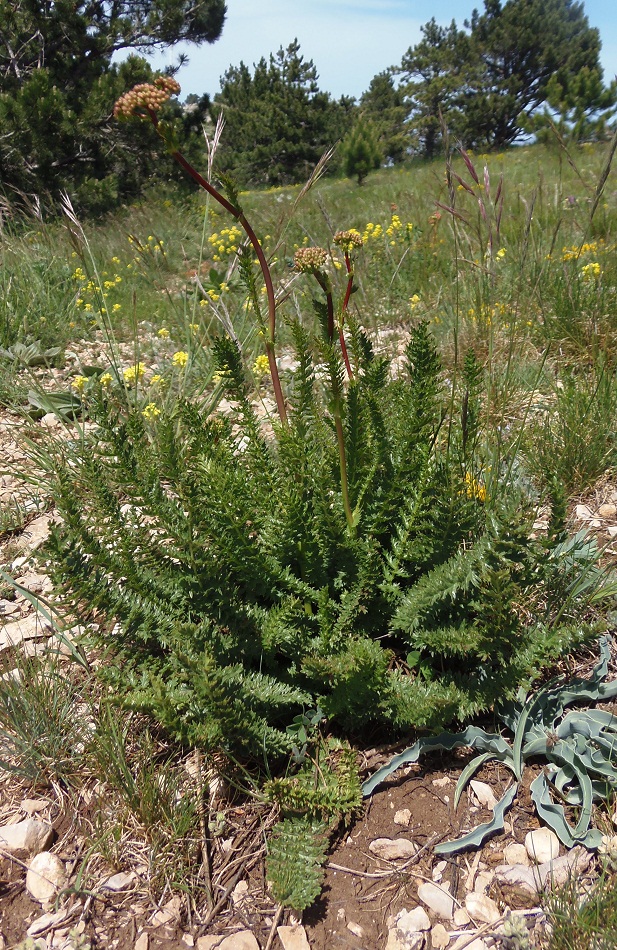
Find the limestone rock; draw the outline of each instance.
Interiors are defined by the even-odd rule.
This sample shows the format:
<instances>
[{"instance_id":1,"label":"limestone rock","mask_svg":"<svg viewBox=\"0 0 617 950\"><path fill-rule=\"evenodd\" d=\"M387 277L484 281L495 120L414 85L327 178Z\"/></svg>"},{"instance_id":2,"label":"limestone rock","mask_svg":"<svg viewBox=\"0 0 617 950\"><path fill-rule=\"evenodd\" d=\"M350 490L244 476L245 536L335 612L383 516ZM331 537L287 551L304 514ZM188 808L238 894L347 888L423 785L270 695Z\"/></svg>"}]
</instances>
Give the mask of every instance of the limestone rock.
<instances>
[{"instance_id":1,"label":"limestone rock","mask_svg":"<svg viewBox=\"0 0 617 950\"><path fill-rule=\"evenodd\" d=\"M436 914L443 919L447 920L451 920L453 916L455 905L453 899L445 887L429 882L424 882L418 886L418 896L420 900Z\"/></svg>"},{"instance_id":2,"label":"limestone rock","mask_svg":"<svg viewBox=\"0 0 617 950\"><path fill-rule=\"evenodd\" d=\"M556 834L550 828L540 828L529 832L526 836L525 841L525 847L530 859L540 865L553 860L559 856L559 840Z\"/></svg>"},{"instance_id":3,"label":"limestone rock","mask_svg":"<svg viewBox=\"0 0 617 950\"><path fill-rule=\"evenodd\" d=\"M470 923L471 919L468 913L465 908L459 906L454 912L453 918L454 924L458 927L463 927Z\"/></svg>"},{"instance_id":4,"label":"limestone rock","mask_svg":"<svg viewBox=\"0 0 617 950\"><path fill-rule=\"evenodd\" d=\"M442 924L436 924L431 931L431 943L433 950L444 950L450 944L451 936Z\"/></svg>"},{"instance_id":5,"label":"limestone rock","mask_svg":"<svg viewBox=\"0 0 617 950\"><path fill-rule=\"evenodd\" d=\"M504 865L495 868L495 879L499 884L514 887L520 887L527 891L532 895L536 895L541 888L541 882L537 867L533 868L527 865Z\"/></svg>"},{"instance_id":6,"label":"limestone rock","mask_svg":"<svg viewBox=\"0 0 617 950\"><path fill-rule=\"evenodd\" d=\"M376 856L384 860L402 860L409 859L415 856L418 850L416 844L408 839L402 838L393 839L389 838L376 838L369 845L369 851Z\"/></svg>"},{"instance_id":7,"label":"limestone rock","mask_svg":"<svg viewBox=\"0 0 617 950\"><path fill-rule=\"evenodd\" d=\"M30 863L26 878L26 888L33 898L43 904L52 901L62 889L66 887L68 880L64 864L54 853L44 851L36 855Z\"/></svg>"},{"instance_id":8,"label":"limestone rock","mask_svg":"<svg viewBox=\"0 0 617 950\"><path fill-rule=\"evenodd\" d=\"M401 931L395 926L388 931L388 935L385 950L422 950L425 946L425 939L424 934L418 932L407 934Z\"/></svg>"},{"instance_id":9,"label":"limestone rock","mask_svg":"<svg viewBox=\"0 0 617 950\"><path fill-rule=\"evenodd\" d=\"M524 845L516 843L508 844L504 849L504 855L505 863L510 866L517 865L529 865L529 857L526 849Z\"/></svg>"},{"instance_id":10,"label":"limestone rock","mask_svg":"<svg viewBox=\"0 0 617 950\"><path fill-rule=\"evenodd\" d=\"M31 816L46 809L50 804L49 799L23 799L20 804L20 809L28 815Z\"/></svg>"},{"instance_id":11,"label":"limestone rock","mask_svg":"<svg viewBox=\"0 0 617 950\"><path fill-rule=\"evenodd\" d=\"M19 645L27 641L51 636L53 632L53 627L42 617L36 613L32 613L21 619L10 622L0 629L0 651Z\"/></svg>"},{"instance_id":12,"label":"limestone rock","mask_svg":"<svg viewBox=\"0 0 617 950\"><path fill-rule=\"evenodd\" d=\"M53 519L51 515L46 514L40 516L31 522L24 530L19 541L22 548L31 551L36 550L47 539Z\"/></svg>"},{"instance_id":13,"label":"limestone rock","mask_svg":"<svg viewBox=\"0 0 617 950\"><path fill-rule=\"evenodd\" d=\"M431 924L429 917L423 907L419 906L410 911L403 910L395 917L395 926L404 933L409 933L424 932L430 930Z\"/></svg>"},{"instance_id":14,"label":"limestone rock","mask_svg":"<svg viewBox=\"0 0 617 950\"><path fill-rule=\"evenodd\" d=\"M353 921L349 921L346 925L348 930L355 936L361 939L364 937L364 930L361 925Z\"/></svg>"},{"instance_id":15,"label":"limestone rock","mask_svg":"<svg viewBox=\"0 0 617 950\"><path fill-rule=\"evenodd\" d=\"M457 940L450 950L488 950L487 945L483 939L479 937L470 940L471 934L464 934L457 939Z\"/></svg>"},{"instance_id":16,"label":"limestone rock","mask_svg":"<svg viewBox=\"0 0 617 950\"><path fill-rule=\"evenodd\" d=\"M475 892L470 892L465 899L465 907L472 919L479 920L484 923L494 923L499 919L501 915L496 903L491 898L484 894Z\"/></svg>"},{"instance_id":17,"label":"limestone rock","mask_svg":"<svg viewBox=\"0 0 617 950\"><path fill-rule=\"evenodd\" d=\"M394 817L394 823L400 826L409 827L411 819L411 811L408 809L402 809L395 812Z\"/></svg>"},{"instance_id":18,"label":"limestone rock","mask_svg":"<svg viewBox=\"0 0 617 950\"><path fill-rule=\"evenodd\" d=\"M562 856L546 863L535 869L540 878L541 886L545 888L563 885L572 875L582 873L587 870L593 858L592 854L582 847L578 846Z\"/></svg>"},{"instance_id":19,"label":"limestone rock","mask_svg":"<svg viewBox=\"0 0 617 950\"><path fill-rule=\"evenodd\" d=\"M35 936L59 925L67 918L68 914L66 909L62 909L56 912L46 913L32 921L26 932L28 936Z\"/></svg>"},{"instance_id":20,"label":"limestone rock","mask_svg":"<svg viewBox=\"0 0 617 950\"><path fill-rule=\"evenodd\" d=\"M281 926L277 928L277 933L284 950L310 950L310 946L304 928L300 923L293 926ZM246 950L253 950L253 946L247 946ZM255 950L258 950L258 945L255 939ZM229 950L235 950L235 948L230 947ZM243 946L237 950L244 950ZM223 950L223 944L220 949Z\"/></svg>"},{"instance_id":21,"label":"limestone rock","mask_svg":"<svg viewBox=\"0 0 617 950\"><path fill-rule=\"evenodd\" d=\"M473 780L469 783L476 798L481 805L492 811L497 803L497 800L491 787L486 783L477 780Z\"/></svg>"},{"instance_id":22,"label":"limestone rock","mask_svg":"<svg viewBox=\"0 0 617 950\"><path fill-rule=\"evenodd\" d=\"M147 932L143 932L137 939L134 944L134 950L149 950L149 936Z\"/></svg>"},{"instance_id":23,"label":"limestone rock","mask_svg":"<svg viewBox=\"0 0 617 950\"><path fill-rule=\"evenodd\" d=\"M178 895L170 900L153 914L149 922L150 926L157 927L163 927L171 924L175 924L180 918L182 907L182 900Z\"/></svg>"},{"instance_id":24,"label":"limestone rock","mask_svg":"<svg viewBox=\"0 0 617 950\"><path fill-rule=\"evenodd\" d=\"M49 847L53 840L54 834L52 826L46 822L29 818L15 824L0 827L0 848L14 856L23 860L30 858Z\"/></svg>"},{"instance_id":25,"label":"limestone rock","mask_svg":"<svg viewBox=\"0 0 617 950\"><path fill-rule=\"evenodd\" d=\"M137 879L137 875L133 872L120 872L104 880L101 885L101 889L104 889L116 892L120 892L128 889L134 884Z\"/></svg>"}]
</instances>

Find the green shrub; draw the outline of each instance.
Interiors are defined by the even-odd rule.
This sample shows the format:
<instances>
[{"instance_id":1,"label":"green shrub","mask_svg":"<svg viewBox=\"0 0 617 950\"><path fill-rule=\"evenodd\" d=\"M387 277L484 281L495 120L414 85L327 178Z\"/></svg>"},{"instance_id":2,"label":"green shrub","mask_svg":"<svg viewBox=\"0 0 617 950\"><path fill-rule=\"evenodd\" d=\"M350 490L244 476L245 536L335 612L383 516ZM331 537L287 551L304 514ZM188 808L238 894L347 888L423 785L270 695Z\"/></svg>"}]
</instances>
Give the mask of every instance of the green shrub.
<instances>
[{"instance_id":1,"label":"green shrub","mask_svg":"<svg viewBox=\"0 0 617 950\"><path fill-rule=\"evenodd\" d=\"M481 431L481 370L470 352L459 378L446 384L427 323L418 323L396 368L375 353L368 337L349 315L357 253L364 241L356 230L336 232L331 249L304 246L295 252L294 267L316 290L317 331L309 332L305 313L287 322L296 360L285 392L276 363L277 302L266 257L230 183L225 198L175 151L174 156L247 235L238 252L238 268L265 352L252 369L234 334L218 336L212 350L218 384L211 398L192 403L180 397L155 404L136 370L132 377L92 376L82 397L92 425L78 440L46 442L37 461L47 469L63 520L48 545L58 579L69 588L79 612L97 611L102 620L94 641L106 652L99 671L128 706L152 714L178 741L262 762L289 753L295 744L287 726L307 709L320 708L333 727L353 735L375 726L393 730L440 726L490 708L496 701L511 698L554 658L584 636L581 628L567 626L589 602L585 586L552 609L552 594L571 584L569 558L551 556L563 539L556 529L546 542L530 539L531 504L509 474L517 470L511 459L503 464ZM259 419L256 409L256 371L269 371L278 418ZM143 94L128 94L116 105L119 116L157 119ZM348 280L343 299L336 303L329 269L335 255ZM260 268L269 311L264 316L255 265ZM192 365L192 354L183 352L181 369ZM216 411L221 394L229 411Z\"/></svg>"},{"instance_id":2,"label":"green shrub","mask_svg":"<svg viewBox=\"0 0 617 950\"><path fill-rule=\"evenodd\" d=\"M305 331L295 323L297 366L289 392L289 422L263 432L251 402L249 381L235 342L221 337L215 353L232 413L228 416L179 401L174 410L154 417L120 391L92 390L89 410L97 429L72 445L45 446L62 521L47 549L77 601L119 622L112 635L104 625L97 643L110 654L101 671L130 706L150 712L181 741L256 757L284 753L291 747L285 726L305 707L319 705L332 722L353 733L373 723L396 728L439 725L487 709L498 698L510 695L573 638L547 629L551 621L525 623L515 607L549 575L545 547L530 540L521 493L504 483L487 492L475 458L466 454L475 436L460 437L459 414L446 417L437 355L424 323L412 333L403 374L393 379L386 361L375 357L367 338L354 326L350 342L355 377L343 387L343 364L334 342L317 340L315 360ZM345 516L336 415L343 426L350 520ZM322 394L324 365L330 396Z\"/></svg>"}]
</instances>

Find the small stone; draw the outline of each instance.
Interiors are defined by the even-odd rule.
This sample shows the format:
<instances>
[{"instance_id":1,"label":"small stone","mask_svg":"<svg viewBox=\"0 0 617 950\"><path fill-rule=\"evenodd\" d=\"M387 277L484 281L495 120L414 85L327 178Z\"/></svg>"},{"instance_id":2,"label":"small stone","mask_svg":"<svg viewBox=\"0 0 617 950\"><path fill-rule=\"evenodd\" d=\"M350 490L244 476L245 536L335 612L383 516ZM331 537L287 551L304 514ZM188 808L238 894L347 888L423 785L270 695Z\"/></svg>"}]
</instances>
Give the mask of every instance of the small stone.
<instances>
[{"instance_id":1,"label":"small stone","mask_svg":"<svg viewBox=\"0 0 617 950\"><path fill-rule=\"evenodd\" d=\"M20 539L20 543L31 552L41 546L48 536L50 531L50 527L53 522L53 516L45 514L37 518L28 525L24 530Z\"/></svg>"},{"instance_id":2,"label":"small stone","mask_svg":"<svg viewBox=\"0 0 617 950\"><path fill-rule=\"evenodd\" d=\"M411 820L411 811L408 809L402 809L395 812L394 819L394 823L400 826L409 827Z\"/></svg>"},{"instance_id":3,"label":"small stone","mask_svg":"<svg viewBox=\"0 0 617 950\"><path fill-rule=\"evenodd\" d=\"M575 517L580 521L588 522L594 520L594 515L589 506L582 504L578 504L575 509Z\"/></svg>"},{"instance_id":4,"label":"small stone","mask_svg":"<svg viewBox=\"0 0 617 950\"><path fill-rule=\"evenodd\" d=\"M58 427L62 424L59 418L55 413L46 413L40 420L40 425L45 428L49 429Z\"/></svg>"},{"instance_id":5,"label":"small stone","mask_svg":"<svg viewBox=\"0 0 617 950\"><path fill-rule=\"evenodd\" d=\"M605 518L614 518L617 513L617 505L609 503L605 503L600 505L597 512L600 517Z\"/></svg>"},{"instance_id":6,"label":"small stone","mask_svg":"<svg viewBox=\"0 0 617 950\"><path fill-rule=\"evenodd\" d=\"M477 874L474 884L473 891L479 894L487 894L494 881L494 871L483 871Z\"/></svg>"},{"instance_id":7,"label":"small stone","mask_svg":"<svg viewBox=\"0 0 617 950\"><path fill-rule=\"evenodd\" d=\"M134 944L134 950L148 950L149 946L149 936L147 932L143 932L137 939Z\"/></svg>"},{"instance_id":8,"label":"small stone","mask_svg":"<svg viewBox=\"0 0 617 950\"><path fill-rule=\"evenodd\" d=\"M536 895L541 887L541 883L537 868L523 865L506 865L495 868L495 878L498 883L513 887L519 887L528 891L532 895Z\"/></svg>"},{"instance_id":9,"label":"small stone","mask_svg":"<svg viewBox=\"0 0 617 950\"><path fill-rule=\"evenodd\" d=\"M404 860L415 856L417 852L417 847L414 842L407 839L401 838L394 839L388 838L379 838L372 841L369 845L369 851L376 856L384 860Z\"/></svg>"},{"instance_id":10,"label":"small stone","mask_svg":"<svg viewBox=\"0 0 617 950\"><path fill-rule=\"evenodd\" d=\"M197 938L197 950L233 950L260 950L259 945L255 937L251 931L246 930L235 933L223 938L219 936Z\"/></svg>"},{"instance_id":11,"label":"small stone","mask_svg":"<svg viewBox=\"0 0 617 950\"><path fill-rule=\"evenodd\" d=\"M444 776L437 779L432 780L432 784L436 787L440 788L449 785L452 781L449 776Z\"/></svg>"},{"instance_id":12,"label":"small stone","mask_svg":"<svg viewBox=\"0 0 617 950\"><path fill-rule=\"evenodd\" d=\"M120 892L126 890L131 887L138 877L132 872L120 872L103 881L100 888L116 892Z\"/></svg>"},{"instance_id":13,"label":"small stone","mask_svg":"<svg viewBox=\"0 0 617 950\"><path fill-rule=\"evenodd\" d=\"M465 908L460 907L454 911L453 920L457 927L463 927L470 923L471 919L468 913Z\"/></svg>"},{"instance_id":14,"label":"small stone","mask_svg":"<svg viewBox=\"0 0 617 950\"><path fill-rule=\"evenodd\" d=\"M32 859L26 877L26 888L33 898L43 904L52 901L67 884L68 880L64 864L56 855L49 852L41 852Z\"/></svg>"},{"instance_id":15,"label":"small stone","mask_svg":"<svg viewBox=\"0 0 617 950\"><path fill-rule=\"evenodd\" d=\"M183 944L192 949L195 945L195 940L192 935L188 933L184 933L181 939Z\"/></svg>"},{"instance_id":16,"label":"small stone","mask_svg":"<svg viewBox=\"0 0 617 950\"><path fill-rule=\"evenodd\" d=\"M54 913L46 913L32 921L26 932L28 936L35 936L55 927L64 921L68 916L66 908Z\"/></svg>"},{"instance_id":17,"label":"small stone","mask_svg":"<svg viewBox=\"0 0 617 950\"><path fill-rule=\"evenodd\" d=\"M0 650L17 646L27 641L43 638L49 638L53 633L53 627L37 613L32 613L23 618L9 623L0 629Z\"/></svg>"},{"instance_id":18,"label":"small stone","mask_svg":"<svg viewBox=\"0 0 617 950\"><path fill-rule=\"evenodd\" d=\"M529 865L529 857L526 849L524 845L515 843L506 846L503 852L505 863L510 866L517 865Z\"/></svg>"},{"instance_id":19,"label":"small stone","mask_svg":"<svg viewBox=\"0 0 617 950\"><path fill-rule=\"evenodd\" d=\"M449 943L451 938L449 933L448 933L443 925L439 923L434 926L431 931L431 942L433 950L445 950Z\"/></svg>"},{"instance_id":20,"label":"small stone","mask_svg":"<svg viewBox=\"0 0 617 950\"><path fill-rule=\"evenodd\" d=\"M541 865L535 869L540 878L541 884L545 889L554 886L561 886L574 875L582 873L587 870L593 858L592 854L585 849L577 846L564 855Z\"/></svg>"},{"instance_id":21,"label":"small stone","mask_svg":"<svg viewBox=\"0 0 617 950\"><path fill-rule=\"evenodd\" d=\"M304 928L300 923L293 926L281 926L277 928L277 933L284 950L310 950L310 946ZM255 940L255 950L260 950L257 943ZM246 950L252 950L254 949L247 946ZM238 948L238 950L244 950L244 948Z\"/></svg>"},{"instance_id":22,"label":"small stone","mask_svg":"<svg viewBox=\"0 0 617 950\"><path fill-rule=\"evenodd\" d=\"M530 859L538 864L543 864L549 861L553 860L559 856L559 840L556 835L551 829L545 828L540 828L529 832L526 836L525 841L525 847Z\"/></svg>"},{"instance_id":23,"label":"small stone","mask_svg":"<svg viewBox=\"0 0 617 950\"><path fill-rule=\"evenodd\" d=\"M49 823L30 818L17 823L0 827L0 847L15 857L26 860L43 851L52 843L54 836L53 828Z\"/></svg>"},{"instance_id":24,"label":"small stone","mask_svg":"<svg viewBox=\"0 0 617 950\"><path fill-rule=\"evenodd\" d=\"M611 538L617 537L617 525L611 525L606 528L607 532Z\"/></svg>"},{"instance_id":25,"label":"small stone","mask_svg":"<svg viewBox=\"0 0 617 950\"><path fill-rule=\"evenodd\" d=\"M484 894L473 892L466 895L465 902L465 907L472 919L479 920L484 923L495 923L501 916L496 903L491 898Z\"/></svg>"},{"instance_id":26,"label":"small stone","mask_svg":"<svg viewBox=\"0 0 617 950\"><path fill-rule=\"evenodd\" d=\"M409 934L428 931L432 925L426 912L423 907L419 906L410 911L403 910L396 916L394 925L403 933Z\"/></svg>"},{"instance_id":27,"label":"small stone","mask_svg":"<svg viewBox=\"0 0 617 950\"><path fill-rule=\"evenodd\" d=\"M149 922L150 926L157 927L162 927L177 922L180 918L182 906L182 900L180 896L176 896L169 901L152 915Z\"/></svg>"},{"instance_id":28,"label":"small stone","mask_svg":"<svg viewBox=\"0 0 617 950\"><path fill-rule=\"evenodd\" d=\"M438 886L437 884L429 882L424 882L418 886L418 897L425 905L440 917L446 920L451 920L454 913L454 900L444 886Z\"/></svg>"},{"instance_id":29,"label":"small stone","mask_svg":"<svg viewBox=\"0 0 617 950\"><path fill-rule=\"evenodd\" d=\"M45 810L50 804L49 800L45 799L24 799L20 804L20 809L30 816L37 813Z\"/></svg>"},{"instance_id":30,"label":"small stone","mask_svg":"<svg viewBox=\"0 0 617 950\"><path fill-rule=\"evenodd\" d=\"M247 881L241 879L233 890L231 894L232 903L238 907L246 903L249 886Z\"/></svg>"},{"instance_id":31,"label":"small stone","mask_svg":"<svg viewBox=\"0 0 617 950\"><path fill-rule=\"evenodd\" d=\"M16 578L16 582L32 593L37 594L44 594L50 592L53 586L50 578L46 575L29 570L26 574ZM24 594L18 593L16 598L19 602L27 600Z\"/></svg>"},{"instance_id":32,"label":"small stone","mask_svg":"<svg viewBox=\"0 0 617 950\"><path fill-rule=\"evenodd\" d=\"M471 780L470 785L474 794L480 805L492 811L497 803L497 800L491 787L486 783L474 780Z\"/></svg>"},{"instance_id":33,"label":"small stone","mask_svg":"<svg viewBox=\"0 0 617 950\"><path fill-rule=\"evenodd\" d=\"M362 926L353 921L348 921L346 927L352 934L360 939L364 937L364 930Z\"/></svg>"},{"instance_id":34,"label":"small stone","mask_svg":"<svg viewBox=\"0 0 617 950\"><path fill-rule=\"evenodd\" d=\"M385 950L422 950L425 946L425 938L423 933L404 934L396 926L388 931L388 935Z\"/></svg>"},{"instance_id":35,"label":"small stone","mask_svg":"<svg viewBox=\"0 0 617 950\"><path fill-rule=\"evenodd\" d=\"M478 937L470 941L471 934L464 934L457 939L456 943L452 946L451 950L488 950L487 944L482 939Z\"/></svg>"}]
</instances>

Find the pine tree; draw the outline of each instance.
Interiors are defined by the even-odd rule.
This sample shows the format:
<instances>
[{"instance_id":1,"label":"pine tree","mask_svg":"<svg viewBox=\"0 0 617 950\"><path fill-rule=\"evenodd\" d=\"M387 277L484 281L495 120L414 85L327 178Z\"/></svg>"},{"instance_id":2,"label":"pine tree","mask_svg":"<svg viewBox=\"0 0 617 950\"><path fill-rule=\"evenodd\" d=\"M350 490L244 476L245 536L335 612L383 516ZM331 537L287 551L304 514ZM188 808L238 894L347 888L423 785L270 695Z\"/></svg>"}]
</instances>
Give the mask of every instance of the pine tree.
<instances>
[{"instance_id":1,"label":"pine tree","mask_svg":"<svg viewBox=\"0 0 617 950\"><path fill-rule=\"evenodd\" d=\"M317 71L312 61L306 61L300 51L299 43L295 40L285 49L281 48L267 60L263 58L256 64L252 73L244 63L229 68L222 78L221 89L214 98L212 115L215 120L222 111L225 121L225 128L219 160L221 166L241 185L283 185L306 180L325 150L334 145L347 131L353 111L353 100L344 97L338 101L319 89Z\"/></svg>"},{"instance_id":2,"label":"pine tree","mask_svg":"<svg viewBox=\"0 0 617 950\"><path fill-rule=\"evenodd\" d=\"M441 146L441 127L446 126L451 137L468 147L503 147L516 141L530 126L537 111L554 96L558 86L561 103L575 100L580 106L587 100L587 113L603 100L602 72L599 60L600 42L598 30L590 27L581 2L570 0L485 0L483 13L474 12L461 31L453 20L448 28L439 26L434 18L422 28L423 37L420 43L408 50L395 72L399 75L409 111L409 122L418 152L432 158Z\"/></svg>"},{"instance_id":3,"label":"pine tree","mask_svg":"<svg viewBox=\"0 0 617 950\"><path fill-rule=\"evenodd\" d=\"M409 133L406 127L407 109L402 90L396 87L390 73L385 71L378 74L372 79L368 89L362 96L360 103L363 115L371 119L378 133L379 144L383 155L387 162L395 164L404 161L409 145Z\"/></svg>"},{"instance_id":4,"label":"pine tree","mask_svg":"<svg viewBox=\"0 0 617 950\"><path fill-rule=\"evenodd\" d=\"M369 172L380 167L382 155L380 150L377 131L373 123L368 120L361 118L354 126L343 143L342 149L345 174L349 177L355 177L361 186Z\"/></svg>"},{"instance_id":5,"label":"pine tree","mask_svg":"<svg viewBox=\"0 0 617 950\"><path fill-rule=\"evenodd\" d=\"M136 136L112 120L113 103L129 86L151 79L152 69L144 59L133 54L121 65L111 61L118 51L165 47L181 40L197 43L215 41L221 33L226 10L224 0L203 0L195 5L185 0L144 0L137 5L130 0L116 0L113 4L76 0L58 0L52 4L41 0L0 0L0 178L9 199L19 191L53 199L66 189L81 206L104 207L117 198L134 195L160 162L155 155L156 135L152 129L141 128Z\"/></svg>"}]
</instances>

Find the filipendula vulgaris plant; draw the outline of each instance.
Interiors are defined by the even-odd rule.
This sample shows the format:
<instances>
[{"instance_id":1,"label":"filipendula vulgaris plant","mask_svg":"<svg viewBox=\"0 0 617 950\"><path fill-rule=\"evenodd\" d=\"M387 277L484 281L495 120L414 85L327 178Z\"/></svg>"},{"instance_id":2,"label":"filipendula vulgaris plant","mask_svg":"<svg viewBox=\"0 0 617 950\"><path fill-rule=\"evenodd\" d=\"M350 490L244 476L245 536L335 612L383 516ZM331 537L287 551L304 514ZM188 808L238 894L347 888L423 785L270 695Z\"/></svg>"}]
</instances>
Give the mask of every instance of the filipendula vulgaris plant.
<instances>
[{"instance_id":1,"label":"filipendula vulgaris plant","mask_svg":"<svg viewBox=\"0 0 617 950\"><path fill-rule=\"evenodd\" d=\"M296 279L314 288L319 330L311 333L301 318L286 317L297 366L284 392L276 361L278 306L268 260L231 183L222 178L225 194L198 173L175 148L172 129L158 116L166 99L180 89L174 79L165 76L125 94L115 108L119 117L151 120L182 168L229 214L247 237L238 250L238 266L265 350L278 415L264 427L255 413L251 373L236 339L224 333L212 345L218 378L231 412L217 412L215 397L198 405L182 398L166 412L147 413L127 391L92 383L86 408L95 427L80 439L44 452L62 519L47 549L79 612L95 611L110 621L92 636L107 655L99 670L125 704L153 715L169 734L186 745L221 751L262 768L287 759L295 742L286 728L296 717L319 707L328 727L355 738L368 729L438 728L512 697L548 663L586 635L577 621L584 598L572 595L558 615L551 608L551 590L571 583L572 554L552 558L556 535L545 542L530 539L525 497L504 477L498 459L488 471L481 429L481 372L471 353L449 391L426 323L414 327L397 373L375 350L350 307L362 237L353 229L337 231L330 248L302 248L294 260ZM586 573L600 585L593 552L589 552ZM339 295L332 260L340 260L344 284Z\"/></svg>"}]
</instances>

